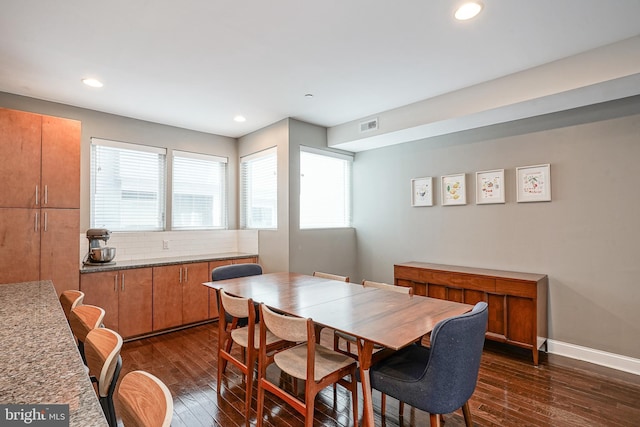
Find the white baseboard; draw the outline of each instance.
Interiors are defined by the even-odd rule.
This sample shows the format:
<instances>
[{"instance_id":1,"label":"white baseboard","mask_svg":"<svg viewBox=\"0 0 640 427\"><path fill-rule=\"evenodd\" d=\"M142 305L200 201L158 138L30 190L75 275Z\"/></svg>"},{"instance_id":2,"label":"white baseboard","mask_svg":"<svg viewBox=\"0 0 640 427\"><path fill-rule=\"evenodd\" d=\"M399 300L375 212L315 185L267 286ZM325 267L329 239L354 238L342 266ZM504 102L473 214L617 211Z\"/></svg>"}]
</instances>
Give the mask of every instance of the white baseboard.
<instances>
[{"instance_id":1,"label":"white baseboard","mask_svg":"<svg viewBox=\"0 0 640 427\"><path fill-rule=\"evenodd\" d=\"M585 347L549 339L547 342L547 351L550 353L603 366L638 375L640 375L640 359L638 359Z\"/></svg>"}]
</instances>

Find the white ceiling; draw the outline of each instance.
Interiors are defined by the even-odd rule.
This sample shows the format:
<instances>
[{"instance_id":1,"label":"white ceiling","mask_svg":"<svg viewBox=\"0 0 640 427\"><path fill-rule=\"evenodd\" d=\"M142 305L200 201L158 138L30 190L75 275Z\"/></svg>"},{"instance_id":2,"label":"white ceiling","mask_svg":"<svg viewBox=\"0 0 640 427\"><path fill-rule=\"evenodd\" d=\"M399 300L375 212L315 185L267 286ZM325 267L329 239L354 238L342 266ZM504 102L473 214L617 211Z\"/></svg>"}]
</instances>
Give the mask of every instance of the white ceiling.
<instances>
[{"instance_id":1,"label":"white ceiling","mask_svg":"<svg viewBox=\"0 0 640 427\"><path fill-rule=\"evenodd\" d=\"M231 137L239 137L289 116L328 128L535 67L640 34L640 0L486 0L483 13L471 21L457 22L452 17L457 0L325 0L312 2L303 0L241 1L201 0L76 0L54 1L30 0L0 0L0 91ZM95 90L80 83L83 77L94 77L104 81L105 87ZM239 113L248 118L244 124L232 120Z\"/></svg>"}]
</instances>

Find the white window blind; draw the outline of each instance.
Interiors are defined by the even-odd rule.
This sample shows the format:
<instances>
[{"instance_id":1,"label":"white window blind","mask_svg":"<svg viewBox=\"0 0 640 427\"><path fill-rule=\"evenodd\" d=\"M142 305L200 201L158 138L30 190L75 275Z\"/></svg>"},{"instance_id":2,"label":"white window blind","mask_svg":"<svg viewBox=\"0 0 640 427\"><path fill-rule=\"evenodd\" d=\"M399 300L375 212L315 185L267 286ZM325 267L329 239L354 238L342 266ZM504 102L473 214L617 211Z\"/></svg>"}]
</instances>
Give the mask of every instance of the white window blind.
<instances>
[{"instance_id":1,"label":"white window blind","mask_svg":"<svg viewBox=\"0 0 640 427\"><path fill-rule=\"evenodd\" d=\"M173 150L172 161L172 229L204 229L227 228L226 178L228 158L178 151Z\"/></svg>"},{"instance_id":2,"label":"white window blind","mask_svg":"<svg viewBox=\"0 0 640 427\"><path fill-rule=\"evenodd\" d=\"M91 227L106 228L112 231L154 231L163 229L165 216L166 149L92 138L91 143L91 164L90 169L91 185Z\"/></svg>"},{"instance_id":3,"label":"white window blind","mask_svg":"<svg viewBox=\"0 0 640 427\"><path fill-rule=\"evenodd\" d=\"M277 229L277 146L269 149L241 158L240 164L241 182L241 227L251 229Z\"/></svg>"},{"instance_id":4,"label":"white window blind","mask_svg":"<svg viewBox=\"0 0 640 427\"><path fill-rule=\"evenodd\" d=\"M351 227L351 177L352 157L332 152L301 146L300 151L300 229L321 228L330 228Z\"/></svg>"}]
</instances>

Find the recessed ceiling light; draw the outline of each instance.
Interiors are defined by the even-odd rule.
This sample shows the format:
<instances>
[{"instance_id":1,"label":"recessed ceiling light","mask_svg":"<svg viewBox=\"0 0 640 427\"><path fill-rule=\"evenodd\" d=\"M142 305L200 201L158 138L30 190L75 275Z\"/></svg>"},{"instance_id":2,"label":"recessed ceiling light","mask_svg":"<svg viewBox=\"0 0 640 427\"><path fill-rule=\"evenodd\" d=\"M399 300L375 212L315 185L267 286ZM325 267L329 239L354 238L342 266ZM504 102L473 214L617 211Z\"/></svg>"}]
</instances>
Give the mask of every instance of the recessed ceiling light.
<instances>
[{"instance_id":1,"label":"recessed ceiling light","mask_svg":"<svg viewBox=\"0 0 640 427\"><path fill-rule=\"evenodd\" d=\"M246 120L246 118L244 116L240 115L236 115L233 120L236 122L245 122Z\"/></svg>"},{"instance_id":2,"label":"recessed ceiling light","mask_svg":"<svg viewBox=\"0 0 640 427\"><path fill-rule=\"evenodd\" d=\"M100 81L96 79L90 78L81 79L83 80L81 81L86 85L91 87L98 88L103 87L103 83Z\"/></svg>"},{"instance_id":3,"label":"recessed ceiling light","mask_svg":"<svg viewBox=\"0 0 640 427\"><path fill-rule=\"evenodd\" d=\"M304 96L307 98L312 98L314 95L311 93L306 93Z\"/></svg>"},{"instance_id":4,"label":"recessed ceiling light","mask_svg":"<svg viewBox=\"0 0 640 427\"><path fill-rule=\"evenodd\" d=\"M456 11L454 15L456 19L461 20L468 20L474 17L479 14L483 7L482 3L478 2L467 2L460 6Z\"/></svg>"}]
</instances>

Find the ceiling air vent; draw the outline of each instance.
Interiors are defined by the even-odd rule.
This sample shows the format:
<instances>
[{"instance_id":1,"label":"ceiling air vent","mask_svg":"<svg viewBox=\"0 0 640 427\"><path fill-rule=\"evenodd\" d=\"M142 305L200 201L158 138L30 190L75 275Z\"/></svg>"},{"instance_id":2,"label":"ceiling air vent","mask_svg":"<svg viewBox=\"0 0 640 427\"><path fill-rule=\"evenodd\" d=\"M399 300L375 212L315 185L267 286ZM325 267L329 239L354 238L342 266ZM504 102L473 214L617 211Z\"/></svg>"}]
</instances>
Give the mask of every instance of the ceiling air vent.
<instances>
[{"instance_id":1,"label":"ceiling air vent","mask_svg":"<svg viewBox=\"0 0 640 427\"><path fill-rule=\"evenodd\" d=\"M370 120L363 122L360 123L360 133L367 132L378 129L378 118L375 118Z\"/></svg>"}]
</instances>

